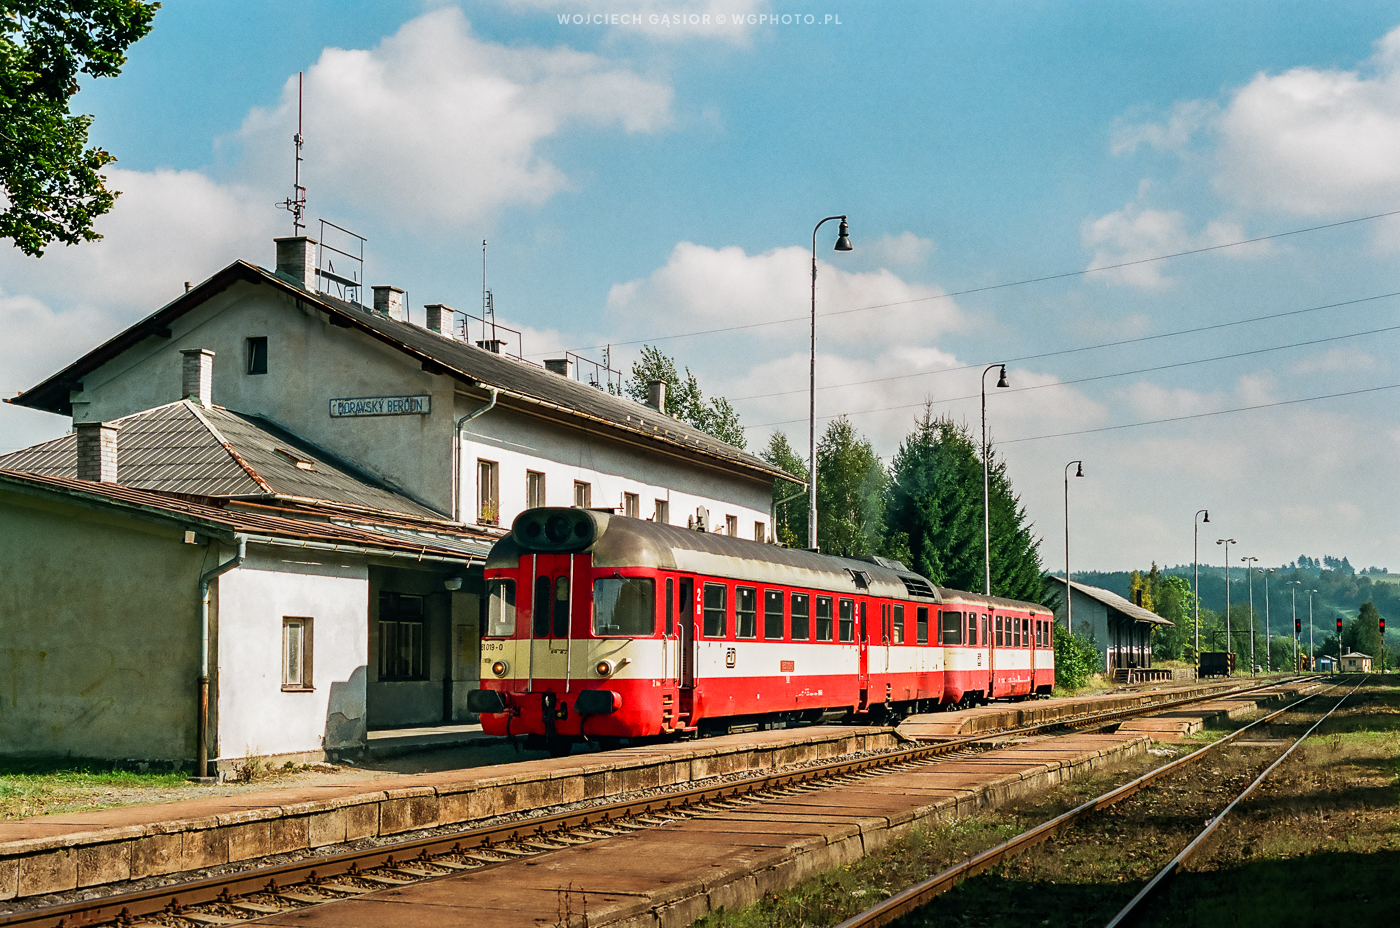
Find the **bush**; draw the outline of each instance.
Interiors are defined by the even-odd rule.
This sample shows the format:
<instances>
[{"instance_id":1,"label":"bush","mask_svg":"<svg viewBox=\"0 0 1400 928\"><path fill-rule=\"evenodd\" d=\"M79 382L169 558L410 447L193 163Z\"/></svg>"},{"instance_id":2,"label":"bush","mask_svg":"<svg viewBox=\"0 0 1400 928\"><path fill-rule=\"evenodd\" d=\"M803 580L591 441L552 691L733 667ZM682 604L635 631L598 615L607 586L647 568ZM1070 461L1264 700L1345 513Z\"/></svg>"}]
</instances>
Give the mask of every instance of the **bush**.
<instances>
[{"instance_id":1,"label":"bush","mask_svg":"<svg viewBox=\"0 0 1400 928\"><path fill-rule=\"evenodd\" d=\"M1054 622L1055 668L1055 683L1057 687L1071 689L1082 687L1092 676L1099 672L1100 658L1094 643L1089 637L1072 635L1059 624Z\"/></svg>"}]
</instances>

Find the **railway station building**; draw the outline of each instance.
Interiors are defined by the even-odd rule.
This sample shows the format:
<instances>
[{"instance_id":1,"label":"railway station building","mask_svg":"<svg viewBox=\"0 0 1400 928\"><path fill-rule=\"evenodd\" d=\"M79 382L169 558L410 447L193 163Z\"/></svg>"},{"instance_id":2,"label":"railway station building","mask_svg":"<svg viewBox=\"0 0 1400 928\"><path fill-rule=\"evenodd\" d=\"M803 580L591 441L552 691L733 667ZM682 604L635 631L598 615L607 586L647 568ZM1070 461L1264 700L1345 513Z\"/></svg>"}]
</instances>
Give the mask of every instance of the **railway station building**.
<instances>
[{"instance_id":1,"label":"railway station building","mask_svg":"<svg viewBox=\"0 0 1400 928\"><path fill-rule=\"evenodd\" d=\"M1092 638L1102 659L1101 669L1109 676L1127 676L1130 671L1135 679L1149 679L1152 666L1152 630L1173 623L1111 591L1070 581L1069 585L1072 598L1072 633ZM1056 623L1066 624L1066 611L1062 589L1061 602L1055 612ZM1066 586L1065 578L1050 576L1049 580L1059 587Z\"/></svg>"},{"instance_id":2,"label":"railway station building","mask_svg":"<svg viewBox=\"0 0 1400 928\"><path fill-rule=\"evenodd\" d=\"M175 760L195 757L197 677L208 676L208 755L226 767L246 755L309 758L363 748L366 730L469 721L465 698L478 676L485 554L519 512L536 505L579 506L770 541L772 486L784 472L665 414L664 391L642 404L575 379L567 358L541 365L505 353L499 341L463 341L449 306L427 305L421 325L408 320L399 287L374 287L372 306L329 293L314 238L278 238L275 270L238 260L10 402L72 418L72 434L0 457L0 638L12 659L0 665L0 692L11 695L0 714L0 753ZM307 681L296 678L300 659L311 669Z\"/></svg>"}]
</instances>

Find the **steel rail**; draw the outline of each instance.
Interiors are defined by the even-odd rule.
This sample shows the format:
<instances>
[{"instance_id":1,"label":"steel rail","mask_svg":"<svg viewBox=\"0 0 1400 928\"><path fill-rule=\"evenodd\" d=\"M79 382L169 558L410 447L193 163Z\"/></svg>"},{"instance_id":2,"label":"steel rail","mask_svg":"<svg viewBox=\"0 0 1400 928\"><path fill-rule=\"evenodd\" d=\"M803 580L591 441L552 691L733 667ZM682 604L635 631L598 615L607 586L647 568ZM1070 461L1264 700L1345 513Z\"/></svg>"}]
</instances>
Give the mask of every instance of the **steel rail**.
<instances>
[{"instance_id":1,"label":"steel rail","mask_svg":"<svg viewBox=\"0 0 1400 928\"><path fill-rule=\"evenodd\" d=\"M1222 821L1242 802L1353 694L1369 681L1369 674L1351 690L1344 694L1338 702L1289 747L1284 753L1262 772L1223 810L1211 819L1205 828L1168 864L1150 880L1108 924L1105 928L1118 928L1135 915L1140 904L1155 893L1169 879L1182 869L1185 863L1217 829Z\"/></svg>"},{"instance_id":2,"label":"steel rail","mask_svg":"<svg viewBox=\"0 0 1400 928\"><path fill-rule=\"evenodd\" d=\"M1021 834L966 861L945 870L840 923L834 928L877 928L919 908L965 879L983 872L1022 851L1047 840L1080 818L1129 798L1154 781L1206 755L1213 750L1234 740L1254 727L1265 724L1319 695L1315 692L1248 724L1192 753L1172 761Z\"/></svg>"},{"instance_id":3,"label":"steel rail","mask_svg":"<svg viewBox=\"0 0 1400 928\"><path fill-rule=\"evenodd\" d=\"M392 869L413 862L432 863L432 858L489 849L498 844L541 838L579 828L602 825L635 816L670 811L723 799L741 799L765 792L953 754L990 740L1037 734L1065 728L1103 727L1133 716L1148 715L1186 705L1276 688L1294 679L1219 691L1160 703L982 733L855 760L838 760L803 768L553 814L274 865L0 916L0 928L74 928L111 922L125 923L143 915L176 914L189 906L228 902L234 897L257 893L275 893L298 884L310 884L381 868Z\"/></svg>"}]
</instances>

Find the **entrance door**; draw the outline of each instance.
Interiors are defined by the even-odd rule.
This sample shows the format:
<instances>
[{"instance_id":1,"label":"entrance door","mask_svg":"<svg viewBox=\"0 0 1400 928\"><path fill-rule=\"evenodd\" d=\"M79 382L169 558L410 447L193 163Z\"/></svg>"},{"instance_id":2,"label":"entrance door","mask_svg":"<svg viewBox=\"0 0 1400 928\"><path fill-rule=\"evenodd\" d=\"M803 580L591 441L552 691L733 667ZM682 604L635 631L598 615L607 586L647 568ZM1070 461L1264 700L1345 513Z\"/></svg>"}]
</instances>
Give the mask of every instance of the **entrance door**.
<instances>
[{"instance_id":1,"label":"entrance door","mask_svg":"<svg viewBox=\"0 0 1400 928\"><path fill-rule=\"evenodd\" d=\"M571 646L570 619L573 600L573 556L542 556L537 559L531 602L531 638L528 674L529 690L538 690L540 680L565 681L566 689L571 675L569 664Z\"/></svg>"},{"instance_id":2,"label":"entrance door","mask_svg":"<svg viewBox=\"0 0 1400 928\"><path fill-rule=\"evenodd\" d=\"M866 601L860 601L859 607L858 649L859 655L859 668L858 673L860 692L860 707L865 708L869 702L868 696L869 684L869 660L867 618L867 605Z\"/></svg>"}]
</instances>

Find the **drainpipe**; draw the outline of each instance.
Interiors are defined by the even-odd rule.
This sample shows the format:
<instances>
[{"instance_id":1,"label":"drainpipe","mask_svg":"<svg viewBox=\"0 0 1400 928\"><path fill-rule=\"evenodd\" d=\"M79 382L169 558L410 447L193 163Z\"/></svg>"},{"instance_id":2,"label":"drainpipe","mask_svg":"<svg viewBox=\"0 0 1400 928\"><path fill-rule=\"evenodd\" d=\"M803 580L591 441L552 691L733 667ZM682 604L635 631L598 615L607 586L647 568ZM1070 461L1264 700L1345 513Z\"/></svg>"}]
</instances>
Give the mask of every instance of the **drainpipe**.
<instances>
[{"instance_id":1,"label":"drainpipe","mask_svg":"<svg viewBox=\"0 0 1400 928\"><path fill-rule=\"evenodd\" d=\"M231 560L222 563L200 576L201 668L198 680L197 750L196 769L198 778L209 777L208 751L209 679L210 627L209 621L210 583L222 575L240 566L246 558L248 536L235 534L236 554Z\"/></svg>"},{"instance_id":2,"label":"drainpipe","mask_svg":"<svg viewBox=\"0 0 1400 928\"><path fill-rule=\"evenodd\" d=\"M460 445L462 428L468 422L488 412L495 407L499 393L499 389L495 387L490 387L490 399L485 405L458 420L454 432L452 485L453 517L455 521L461 522L460 490L461 452Z\"/></svg>"}]
</instances>

